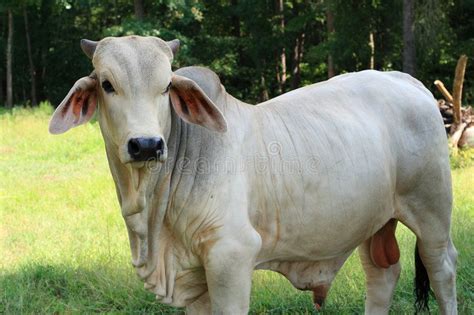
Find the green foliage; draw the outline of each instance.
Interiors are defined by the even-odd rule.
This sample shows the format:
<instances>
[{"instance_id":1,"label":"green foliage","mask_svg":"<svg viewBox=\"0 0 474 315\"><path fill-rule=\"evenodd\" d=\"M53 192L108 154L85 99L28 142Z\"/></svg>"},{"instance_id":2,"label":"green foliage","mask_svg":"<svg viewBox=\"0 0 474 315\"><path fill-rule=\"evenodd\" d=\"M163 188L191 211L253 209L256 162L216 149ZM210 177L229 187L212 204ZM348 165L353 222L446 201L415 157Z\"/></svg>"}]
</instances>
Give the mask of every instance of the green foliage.
<instances>
[{"instance_id":1,"label":"green foliage","mask_svg":"<svg viewBox=\"0 0 474 315\"><path fill-rule=\"evenodd\" d=\"M156 302L154 295L146 291L131 266L128 237L107 163L98 123L89 124L73 129L63 136L49 136L47 129L52 106L44 102L38 108L19 108L0 112L0 251L0 314L86 313L157 314L182 312L182 310L164 306ZM474 281L474 235L471 230L474 223L474 166L453 170L454 201L452 235L459 253L457 287L459 314L472 314L474 310L472 285ZM310 314L314 312L310 293L296 290L279 274L266 271L258 271L254 273L251 306L251 314ZM335 279L322 314L363 314L364 296L364 277L356 252L346 263ZM401 251L402 273L390 311L395 314L413 314L413 254L415 237L406 227L399 225L397 235ZM439 312L432 298L429 306L435 315Z\"/></svg>"},{"instance_id":2,"label":"green foliage","mask_svg":"<svg viewBox=\"0 0 474 315\"><path fill-rule=\"evenodd\" d=\"M474 148L470 148L468 149L464 149L458 150L455 152L451 151L451 161L450 159L451 164L451 168L454 169L472 167L474 166Z\"/></svg>"},{"instance_id":3,"label":"green foliage","mask_svg":"<svg viewBox=\"0 0 474 315\"><path fill-rule=\"evenodd\" d=\"M334 58L336 74L369 68L371 53L368 34L373 33L375 48L375 70L400 70L402 66L402 1L360 0L326 0L322 1L282 0L282 13L278 7L279 1L227 0L142 0L145 13L143 21L135 17L133 1L119 0L94 1L90 0L33 0L9 1L0 3L0 51L5 51L8 26L6 16L7 10L12 10L14 17L13 93L15 103L25 103L30 97L30 76L23 15L24 9L29 17L33 61L36 69L37 92L39 100L48 100L57 105L75 81L92 70L90 61L79 49L79 41L82 37L97 40L107 36L121 36L133 34L148 36L158 36L166 40L179 38L183 44L173 67L200 65L209 67L219 74L228 91L237 97L253 103L261 101L265 91L272 97L301 85L322 81L327 78L327 59L329 54ZM416 20L417 76L434 92L432 81L441 79L447 87L451 87L456 61L460 54L472 54L474 50L474 23L472 17L474 13L474 0L416 0ZM470 78L474 67L474 60L469 60L464 89L464 103L473 104L474 84ZM5 97L5 53L0 53L0 104ZM335 32L328 35L326 13L328 9L335 15ZM283 76L280 56L283 51L286 57L286 83L277 80ZM297 41L304 37L302 59L296 58Z\"/></svg>"}]
</instances>

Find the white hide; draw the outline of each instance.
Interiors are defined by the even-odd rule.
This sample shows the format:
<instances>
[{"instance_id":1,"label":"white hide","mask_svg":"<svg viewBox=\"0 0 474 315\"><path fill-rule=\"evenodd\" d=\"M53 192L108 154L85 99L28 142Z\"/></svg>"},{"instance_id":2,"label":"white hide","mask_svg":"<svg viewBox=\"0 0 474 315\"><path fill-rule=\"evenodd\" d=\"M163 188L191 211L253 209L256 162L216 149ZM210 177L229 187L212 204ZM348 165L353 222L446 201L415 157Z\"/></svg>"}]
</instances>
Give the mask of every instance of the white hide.
<instances>
[{"instance_id":1,"label":"white hide","mask_svg":"<svg viewBox=\"0 0 474 315\"><path fill-rule=\"evenodd\" d=\"M341 75L324 82L300 88L255 106L244 103L227 94L216 75L209 70L197 67L180 69L174 73L195 81L224 116L227 123L227 132L219 133L183 121L172 108L168 94L162 93L171 78L171 50L158 39L130 37L103 39L98 45L93 62L98 81L108 78L118 92L114 95L99 94L99 121L105 141L108 159L129 234L133 261L139 275L161 302L177 306L186 306L197 300L203 312L211 306L214 313L238 314L248 312L252 269L257 268L274 270L286 275L297 288L308 289L330 284L337 271L353 250L369 238L393 217L418 234L421 249L439 248L439 259L425 260L428 272L436 271L440 278L454 274L454 263L445 249L449 239L449 221L451 209L451 183L446 138L441 117L432 94L411 76L398 72L365 71ZM131 136L161 136L166 140L168 159L162 163L131 163L124 147ZM440 308L445 312L456 312L452 286L439 291L435 280L434 287L439 298L451 301ZM387 312L391 296L389 291L381 301ZM393 288L398 276L395 272L389 288ZM377 292L377 283L373 281L367 284ZM188 310L200 312L196 303ZM373 277L372 266L365 271ZM374 297L368 295L369 305Z\"/></svg>"}]
</instances>

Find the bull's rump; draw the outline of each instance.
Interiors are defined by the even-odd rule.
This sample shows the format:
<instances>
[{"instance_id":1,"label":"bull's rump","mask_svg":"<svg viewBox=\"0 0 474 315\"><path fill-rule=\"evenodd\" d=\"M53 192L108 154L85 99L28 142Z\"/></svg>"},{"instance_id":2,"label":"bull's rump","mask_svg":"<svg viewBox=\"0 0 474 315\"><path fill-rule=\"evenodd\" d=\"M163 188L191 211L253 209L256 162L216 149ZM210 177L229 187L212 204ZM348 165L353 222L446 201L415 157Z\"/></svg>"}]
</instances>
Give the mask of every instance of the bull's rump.
<instances>
[{"instance_id":1,"label":"bull's rump","mask_svg":"<svg viewBox=\"0 0 474 315\"><path fill-rule=\"evenodd\" d=\"M352 249L380 229L388 220L397 215L397 195L409 191L416 182L416 178L428 168L448 168L446 140L440 115L432 95L417 81L408 75L396 72L382 73L373 70L345 75L291 92L258 106L256 118L264 122L255 130L259 152L265 151L272 164L267 173L260 170L257 176L250 175L249 183L256 186L250 200L257 205L251 216L252 222L263 238L264 255L276 255L283 259L297 256L301 258L318 259L331 257Z\"/></svg>"}]
</instances>

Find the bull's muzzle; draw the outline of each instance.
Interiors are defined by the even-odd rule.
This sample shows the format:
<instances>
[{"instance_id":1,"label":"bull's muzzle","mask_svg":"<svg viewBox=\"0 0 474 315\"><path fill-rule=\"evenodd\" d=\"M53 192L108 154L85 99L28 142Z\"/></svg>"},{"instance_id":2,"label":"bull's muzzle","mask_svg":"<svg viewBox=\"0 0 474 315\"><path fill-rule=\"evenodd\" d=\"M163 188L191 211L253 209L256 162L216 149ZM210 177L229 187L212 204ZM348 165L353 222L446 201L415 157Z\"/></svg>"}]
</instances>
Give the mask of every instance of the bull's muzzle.
<instances>
[{"instance_id":1,"label":"bull's muzzle","mask_svg":"<svg viewBox=\"0 0 474 315\"><path fill-rule=\"evenodd\" d=\"M141 137L130 139L128 143L128 152L133 162L154 160L159 160L164 152L164 142L162 138L158 137Z\"/></svg>"}]
</instances>

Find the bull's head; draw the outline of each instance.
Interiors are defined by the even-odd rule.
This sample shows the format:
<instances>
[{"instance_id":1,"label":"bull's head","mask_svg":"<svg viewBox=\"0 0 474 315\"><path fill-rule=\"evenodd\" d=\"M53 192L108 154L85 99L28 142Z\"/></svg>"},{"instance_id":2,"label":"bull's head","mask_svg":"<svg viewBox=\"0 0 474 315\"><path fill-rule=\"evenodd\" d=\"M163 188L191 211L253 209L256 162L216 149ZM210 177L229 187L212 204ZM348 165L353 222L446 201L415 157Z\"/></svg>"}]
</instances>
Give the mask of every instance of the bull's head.
<instances>
[{"instance_id":1,"label":"bull's head","mask_svg":"<svg viewBox=\"0 0 474 315\"><path fill-rule=\"evenodd\" d=\"M154 160L165 162L167 155L167 141L170 145L170 153L176 145L176 141L171 142L173 133L172 126L180 126L172 121L179 117L187 123L194 123L214 131L222 132L226 131L227 125L222 113L195 82L172 72L171 63L179 47L179 40L167 42L155 37L130 36L119 38L106 38L98 42L82 40L81 46L86 55L92 59L94 70L91 75L78 80L53 114L49 129L52 134L62 133L91 119L95 111L99 112L99 122L106 146L108 160L115 181L120 204L129 233L132 256L132 264L137 268L137 272L151 290L164 302L183 306L203 293L207 289L202 284L198 295L177 294L179 300L173 300L175 266L170 258L166 259L166 268L156 268L158 260L167 249L166 244L156 245L167 237L161 226L166 208L166 202L169 191L165 188L156 190L152 198L146 198L154 188L150 179L165 177L170 181L170 176L162 175L166 172L150 172L151 168L145 167L145 161ZM188 276L183 276L180 281L187 281ZM167 163L173 163L174 159L169 159ZM161 187L170 187L169 183Z\"/></svg>"},{"instance_id":2,"label":"bull's head","mask_svg":"<svg viewBox=\"0 0 474 315\"><path fill-rule=\"evenodd\" d=\"M172 60L179 48L179 40L167 42L155 37L128 36L119 38L106 38L98 42L82 40L81 47L87 56L93 60L94 72L89 76L78 80L58 107L52 117L49 129L52 134L62 133L73 127L88 122L98 107L100 126L107 144L115 149L120 160L123 164L142 165L144 161L155 159L163 163L167 155L166 141L170 133L171 123L171 113L173 109L184 121L200 125L209 129L221 132L226 130L226 122L221 112L204 93L195 82L184 77L173 74L171 67Z\"/></svg>"}]
</instances>

